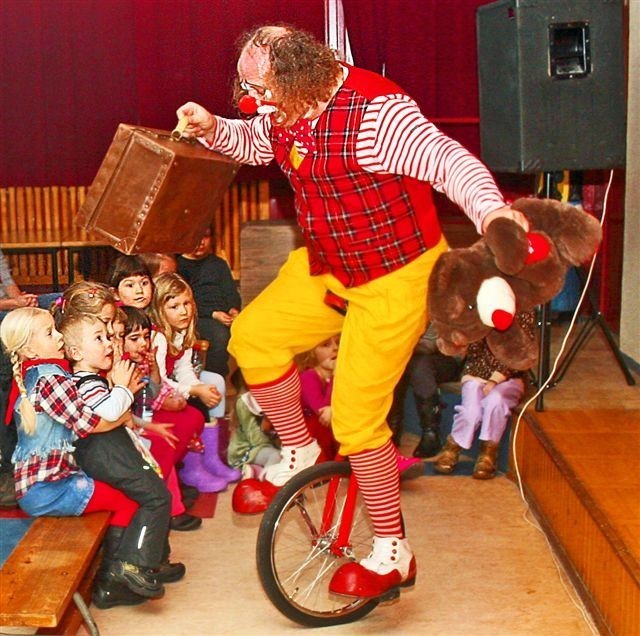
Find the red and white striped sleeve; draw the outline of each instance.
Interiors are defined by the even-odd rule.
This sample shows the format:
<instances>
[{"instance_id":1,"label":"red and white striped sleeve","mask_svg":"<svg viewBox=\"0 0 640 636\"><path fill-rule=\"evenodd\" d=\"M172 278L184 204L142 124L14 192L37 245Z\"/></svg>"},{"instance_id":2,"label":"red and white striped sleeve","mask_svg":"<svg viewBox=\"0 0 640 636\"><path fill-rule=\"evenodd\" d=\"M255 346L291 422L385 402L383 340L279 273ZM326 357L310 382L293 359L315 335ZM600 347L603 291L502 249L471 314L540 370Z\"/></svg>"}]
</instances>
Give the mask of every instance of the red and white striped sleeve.
<instances>
[{"instance_id":1,"label":"red and white striped sleeve","mask_svg":"<svg viewBox=\"0 0 640 636\"><path fill-rule=\"evenodd\" d=\"M490 212L505 205L504 199L491 174L484 164L457 142L444 134L422 114L415 102L407 96L399 94L375 98L368 106L363 118L356 145L356 156L359 164L366 171L399 174L430 182L435 189L443 193L460 207L474 223L479 233L482 233L482 219Z\"/></svg>"},{"instance_id":2,"label":"red and white striped sleeve","mask_svg":"<svg viewBox=\"0 0 640 636\"><path fill-rule=\"evenodd\" d=\"M260 115L249 120L233 119L228 119L216 116L216 129L211 143L203 138L199 138L200 142L208 148L230 157L242 164L259 165L268 164L274 157L269 134L271 127L271 121L269 115Z\"/></svg>"}]
</instances>

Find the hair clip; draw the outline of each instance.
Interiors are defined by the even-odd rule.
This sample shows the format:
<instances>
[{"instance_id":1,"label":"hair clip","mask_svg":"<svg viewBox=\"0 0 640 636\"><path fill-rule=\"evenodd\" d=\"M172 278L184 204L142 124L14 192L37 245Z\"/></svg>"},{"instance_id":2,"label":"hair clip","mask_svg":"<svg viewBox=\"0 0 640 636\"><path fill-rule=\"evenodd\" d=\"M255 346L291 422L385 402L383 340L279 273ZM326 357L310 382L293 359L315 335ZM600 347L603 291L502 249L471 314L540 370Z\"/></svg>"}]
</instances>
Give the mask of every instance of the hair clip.
<instances>
[{"instance_id":1,"label":"hair clip","mask_svg":"<svg viewBox=\"0 0 640 636\"><path fill-rule=\"evenodd\" d=\"M93 299L96 295L98 291L97 287L91 287L87 292L88 297L91 299Z\"/></svg>"},{"instance_id":2,"label":"hair clip","mask_svg":"<svg viewBox=\"0 0 640 636\"><path fill-rule=\"evenodd\" d=\"M62 296L58 296L55 300L55 305L59 308L60 312L64 313L65 304L65 300Z\"/></svg>"}]
</instances>

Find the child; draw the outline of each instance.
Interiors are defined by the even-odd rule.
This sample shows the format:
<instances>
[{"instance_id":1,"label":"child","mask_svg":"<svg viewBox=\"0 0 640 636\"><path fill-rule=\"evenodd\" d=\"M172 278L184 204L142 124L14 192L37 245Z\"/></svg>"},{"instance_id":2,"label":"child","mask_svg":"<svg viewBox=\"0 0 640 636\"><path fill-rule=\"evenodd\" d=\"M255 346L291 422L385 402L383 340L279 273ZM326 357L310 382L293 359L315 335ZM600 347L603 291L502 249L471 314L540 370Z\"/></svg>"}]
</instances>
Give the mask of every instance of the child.
<instances>
[{"instance_id":1,"label":"child","mask_svg":"<svg viewBox=\"0 0 640 636\"><path fill-rule=\"evenodd\" d=\"M151 321L148 315L135 307L121 307L125 316L124 355L139 367L145 370L152 392L153 402L151 406L153 413L152 422L139 421L151 444L151 452L160 465L164 477L173 496L171 529L182 531L194 530L202 525L202 520L198 517L188 514L177 484L176 464L182 460L186 452L189 441L196 435L200 435L204 426L204 418L199 410L189 405L183 397L174 393L170 386L168 392L164 388L150 341L151 335ZM172 429L171 441L167 439L155 427L170 425Z\"/></svg>"},{"instance_id":2,"label":"child","mask_svg":"<svg viewBox=\"0 0 640 636\"><path fill-rule=\"evenodd\" d=\"M440 395L438 391L438 384L458 380L463 362L462 358L441 354L436 345L436 332L430 324L416 346L401 378L395 388L392 405L387 418L388 423L393 433L393 441L399 446L404 426L404 406L407 391L411 386L421 429L421 437L413 453L413 457L426 458L434 457L441 449L442 445L440 431L441 412L442 408Z\"/></svg>"},{"instance_id":3,"label":"child","mask_svg":"<svg viewBox=\"0 0 640 636\"><path fill-rule=\"evenodd\" d=\"M229 373L229 355L226 349L230 338L230 328L240 309L241 301L237 286L227 262L212 252L212 234L209 227L202 237L199 244L192 252L179 255L176 260L177 271L192 288L197 310L197 330L201 337L209 341L210 346L207 352L205 368L209 371L218 373L226 378Z\"/></svg>"},{"instance_id":4,"label":"child","mask_svg":"<svg viewBox=\"0 0 640 636\"><path fill-rule=\"evenodd\" d=\"M146 265L140 257L129 255L121 255L113 263L108 273L107 280L113 291L115 297L122 305L135 307L146 311L151 302L153 291L153 285L151 273Z\"/></svg>"},{"instance_id":5,"label":"child","mask_svg":"<svg viewBox=\"0 0 640 636\"><path fill-rule=\"evenodd\" d=\"M205 453L189 452L184 459L184 468L181 473L184 483L198 487L199 480L206 479L207 472L219 477L228 483L236 481L241 477L240 471L230 468L223 463L218 454L219 441L219 428L216 420L225 415L225 398L226 384L224 378L218 374L202 371L200 377L195 374L192 363L192 346L197 338L195 326L195 302L190 287L182 277L175 273L164 273L157 278L150 314L156 328L151 340L156 350L161 378L187 399L196 398L207 410L209 422L201 435Z\"/></svg>"},{"instance_id":6,"label":"child","mask_svg":"<svg viewBox=\"0 0 640 636\"><path fill-rule=\"evenodd\" d=\"M177 581L184 576L185 568L182 563L170 563L167 531L166 486L158 474L159 469L155 460L133 431L126 427L121 427L103 435L91 435L77 442L76 455L80 464L90 476L100 479L122 491L140 506L134 517L141 528L146 528L145 541L156 542L161 562L157 576L162 583ZM113 344L107 336L105 325L95 316L89 314L69 313L62 320L60 328L64 338L66 353L71 362L79 395L92 410L106 420L111 421L129 412L133 401L133 393L141 387L140 375L129 360L121 360L113 365ZM109 593L94 594L94 603L102 608L112 607L119 596L117 590L109 589ZM119 373L125 368L135 372L127 387L118 383ZM105 377L111 371L113 389Z\"/></svg>"},{"instance_id":7,"label":"child","mask_svg":"<svg viewBox=\"0 0 640 636\"><path fill-rule=\"evenodd\" d=\"M56 325L60 323L66 313L82 313L95 315L106 325L108 337L113 337L117 328L118 315L115 296L107 285L91 281L78 281L67 287L61 297L57 299L51 309Z\"/></svg>"},{"instance_id":8,"label":"child","mask_svg":"<svg viewBox=\"0 0 640 636\"><path fill-rule=\"evenodd\" d=\"M161 273L170 272L177 272L177 267L175 255L163 253L144 253L137 255L140 259L147 267L154 281Z\"/></svg>"},{"instance_id":9,"label":"child","mask_svg":"<svg viewBox=\"0 0 640 636\"><path fill-rule=\"evenodd\" d=\"M331 427L331 400L334 376L339 346L340 336L336 335L322 342L307 353L302 355L300 363L303 369L300 374L302 405L310 435L316 439L326 457L334 457L338 448ZM423 474L424 468L420 459L408 458L398 453L397 458L401 480L416 478ZM267 480L269 473L265 473Z\"/></svg>"},{"instance_id":10,"label":"child","mask_svg":"<svg viewBox=\"0 0 640 636\"><path fill-rule=\"evenodd\" d=\"M232 431L227 452L228 461L230 466L241 470L243 479L261 477L265 467L279 462L281 458L271 425L264 415L250 392L246 391L239 395L236 401L232 426Z\"/></svg>"},{"instance_id":11,"label":"child","mask_svg":"<svg viewBox=\"0 0 640 636\"><path fill-rule=\"evenodd\" d=\"M496 359L485 340L470 344L462 373L462 403L456 406L452 430L442 450L438 455L434 463L434 471L443 474L451 474L459 460L460 450L471 448L475 432L479 428L480 449L475 465L472 478L485 480L493 478L496 472L499 443L505 430L511 411L519 402L524 392L524 380L527 372L510 369ZM516 313L516 318L530 338L534 340L536 327L534 311Z\"/></svg>"},{"instance_id":12,"label":"child","mask_svg":"<svg viewBox=\"0 0 640 636\"><path fill-rule=\"evenodd\" d=\"M121 426L124 417L110 423L96 415L82 401L70 376L64 356L62 335L57 331L51 313L38 308L20 308L9 313L0 326L0 338L11 359L14 377L8 410L16 418L18 441L13 457L16 492L21 508L29 515L75 516L98 510L113 511L105 545L105 566L98 583L98 591L107 586L120 587L116 604L134 604L163 595L164 589L157 576L160 555L146 528L137 523L137 504L120 491L101 481L93 479L79 468L73 454L75 442L93 433L104 433ZM120 369L122 376L117 378L125 385L129 383L132 370L130 366Z\"/></svg>"},{"instance_id":13,"label":"child","mask_svg":"<svg viewBox=\"0 0 640 636\"><path fill-rule=\"evenodd\" d=\"M335 368L339 344L339 334L324 341L303 356L300 364L302 369L300 375L302 404L310 434L317 440L327 458L333 458L338 449L331 430L331 398Z\"/></svg>"}]
</instances>

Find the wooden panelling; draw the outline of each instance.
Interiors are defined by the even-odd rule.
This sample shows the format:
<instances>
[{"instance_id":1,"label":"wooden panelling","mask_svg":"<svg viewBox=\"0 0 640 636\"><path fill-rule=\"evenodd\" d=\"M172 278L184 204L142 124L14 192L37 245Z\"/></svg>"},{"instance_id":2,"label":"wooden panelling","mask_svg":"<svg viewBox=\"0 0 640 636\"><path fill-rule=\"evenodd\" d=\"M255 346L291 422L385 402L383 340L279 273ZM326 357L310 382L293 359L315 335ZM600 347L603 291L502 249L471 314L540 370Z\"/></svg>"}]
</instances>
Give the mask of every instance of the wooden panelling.
<instances>
[{"instance_id":1,"label":"wooden panelling","mask_svg":"<svg viewBox=\"0 0 640 636\"><path fill-rule=\"evenodd\" d=\"M2 245L2 236L14 231L25 232L31 230L62 230L74 227L76 214L85 199L87 188L83 186L49 186L45 187L10 187L0 188L0 245ZM217 252L228 261L235 276L239 276L240 258L240 229L243 222L268 219L270 211L270 197L268 180L235 183L228 189L212 224ZM52 267L50 257L40 254L7 254L14 278L19 285L46 285L52 282ZM93 248L91 252L91 273L98 280L102 280L109 265L117 253L110 248ZM69 282L67 260L59 255L58 265L61 283Z\"/></svg>"}]
</instances>

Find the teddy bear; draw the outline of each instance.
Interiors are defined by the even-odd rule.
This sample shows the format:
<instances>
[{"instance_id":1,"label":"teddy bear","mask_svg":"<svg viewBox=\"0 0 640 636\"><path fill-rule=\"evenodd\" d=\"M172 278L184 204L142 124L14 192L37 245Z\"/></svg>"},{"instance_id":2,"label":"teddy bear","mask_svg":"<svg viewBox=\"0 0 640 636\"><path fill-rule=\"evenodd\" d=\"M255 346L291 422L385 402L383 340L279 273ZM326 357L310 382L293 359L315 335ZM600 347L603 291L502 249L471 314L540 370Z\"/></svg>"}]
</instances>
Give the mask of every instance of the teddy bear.
<instances>
[{"instance_id":1,"label":"teddy bear","mask_svg":"<svg viewBox=\"0 0 640 636\"><path fill-rule=\"evenodd\" d=\"M510 368L526 370L536 364L538 345L525 334L515 316L552 300L562 289L568 268L586 263L594 255L603 235L598 220L577 207L551 199L521 198L512 203L511 207L522 212L529 221L529 233L511 219L498 218L490 223L484 236L469 247L449 250L438 258L429 279L428 303L431 320L436 331L438 348L446 355L464 355L469 344L485 338L494 356Z\"/></svg>"}]
</instances>

